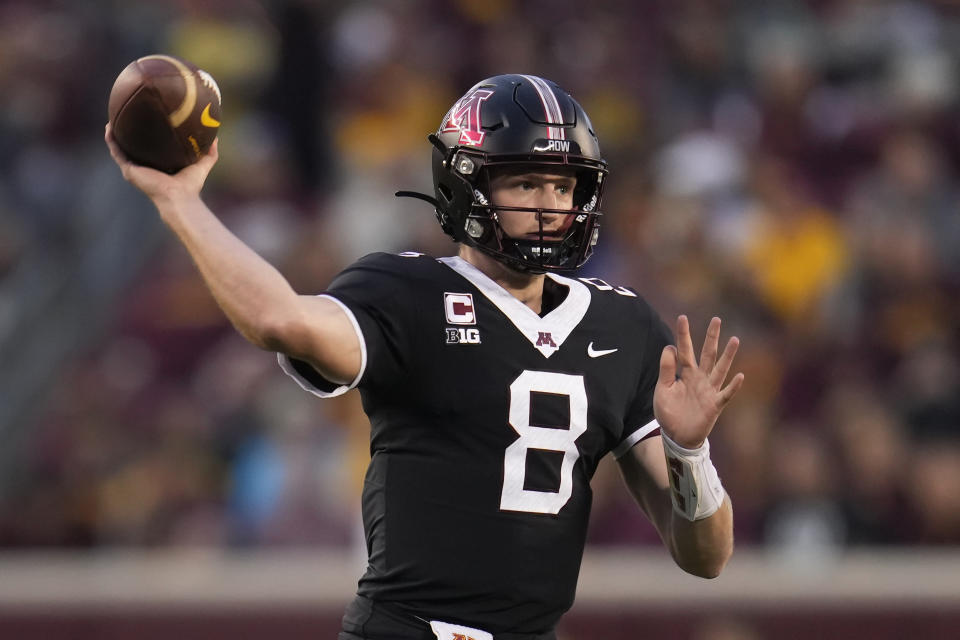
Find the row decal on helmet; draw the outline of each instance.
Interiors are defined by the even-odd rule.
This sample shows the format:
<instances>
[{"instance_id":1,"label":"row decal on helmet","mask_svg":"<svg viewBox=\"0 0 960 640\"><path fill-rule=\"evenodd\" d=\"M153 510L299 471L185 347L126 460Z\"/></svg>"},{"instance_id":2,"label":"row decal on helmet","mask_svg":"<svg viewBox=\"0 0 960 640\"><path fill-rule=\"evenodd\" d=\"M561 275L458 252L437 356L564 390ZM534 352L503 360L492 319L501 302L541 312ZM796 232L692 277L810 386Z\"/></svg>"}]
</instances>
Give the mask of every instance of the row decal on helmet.
<instances>
[{"instance_id":1,"label":"row decal on helmet","mask_svg":"<svg viewBox=\"0 0 960 640\"><path fill-rule=\"evenodd\" d=\"M561 109L554 93L547 83L541 78L535 76L525 75L523 77L529 80L537 91L543 105L547 122L551 124L563 124L563 119ZM557 127L548 127L548 139L554 139L565 140L565 135L564 129Z\"/></svg>"},{"instance_id":2,"label":"row decal on helmet","mask_svg":"<svg viewBox=\"0 0 960 640\"><path fill-rule=\"evenodd\" d=\"M480 108L483 102L494 94L492 90L478 88L471 91L460 99L447 114L440 132L444 133L460 131L459 145L478 146L482 144L485 134L481 128Z\"/></svg>"}]
</instances>

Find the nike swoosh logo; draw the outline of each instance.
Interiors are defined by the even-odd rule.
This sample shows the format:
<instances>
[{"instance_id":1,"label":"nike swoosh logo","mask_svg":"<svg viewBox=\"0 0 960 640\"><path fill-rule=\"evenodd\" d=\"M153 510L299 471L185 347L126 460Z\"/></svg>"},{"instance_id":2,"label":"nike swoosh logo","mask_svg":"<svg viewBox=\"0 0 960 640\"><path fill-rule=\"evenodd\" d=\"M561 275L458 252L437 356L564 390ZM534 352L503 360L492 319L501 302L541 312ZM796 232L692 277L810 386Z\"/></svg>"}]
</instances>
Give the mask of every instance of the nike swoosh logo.
<instances>
[{"instance_id":1,"label":"nike swoosh logo","mask_svg":"<svg viewBox=\"0 0 960 640\"><path fill-rule=\"evenodd\" d=\"M208 103L204 108L201 114L200 120L202 125L213 128L219 127L221 123L212 117L209 112L212 103Z\"/></svg>"},{"instance_id":2,"label":"nike swoosh logo","mask_svg":"<svg viewBox=\"0 0 960 640\"><path fill-rule=\"evenodd\" d=\"M616 348L612 349L596 350L593 347L593 341L588 346L587 351L587 355L592 358L595 358L611 354L619 350Z\"/></svg>"}]
</instances>

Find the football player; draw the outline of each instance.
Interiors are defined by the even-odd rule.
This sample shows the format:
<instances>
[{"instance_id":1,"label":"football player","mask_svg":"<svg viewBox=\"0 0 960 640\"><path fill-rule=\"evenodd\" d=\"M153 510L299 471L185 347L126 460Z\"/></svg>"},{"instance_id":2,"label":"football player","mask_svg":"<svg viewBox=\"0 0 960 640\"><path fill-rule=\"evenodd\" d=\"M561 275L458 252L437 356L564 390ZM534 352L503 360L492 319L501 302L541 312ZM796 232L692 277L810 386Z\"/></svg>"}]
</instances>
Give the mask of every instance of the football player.
<instances>
[{"instance_id":1,"label":"football player","mask_svg":"<svg viewBox=\"0 0 960 640\"><path fill-rule=\"evenodd\" d=\"M709 456L708 437L720 412L743 383L742 373L726 381L739 343L735 337L719 348L720 319L711 320L698 360L686 317L677 318L675 347L669 329L637 292L596 279L565 276L588 261L598 240L607 167L586 113L569 94L552 82L530 75L502 75L479 82L454 104L432 136L434 195L398 192L430 201L443 230L459 243L458 255L438 259L417 253L368 255L343 271L321 296L298 296L279 273L231 234L200 200L200 188L218 156L217 145L196 164L173 176L130 164L106 132L108 144L125 177L151 197L160 214L190 252L211 291L236 328L255 345L278 352L281 367L305 389L324 398L358 387L371 424L371 459L363 488L362 511L370 562L345 616L340 640L485 640L551 639L560 616L572 605L585 539L591 500L590 480L601 458L612 452L633 495L681 568L700 577L716 577L732 552L732 509Z\"/></svg>"}]
</instances>

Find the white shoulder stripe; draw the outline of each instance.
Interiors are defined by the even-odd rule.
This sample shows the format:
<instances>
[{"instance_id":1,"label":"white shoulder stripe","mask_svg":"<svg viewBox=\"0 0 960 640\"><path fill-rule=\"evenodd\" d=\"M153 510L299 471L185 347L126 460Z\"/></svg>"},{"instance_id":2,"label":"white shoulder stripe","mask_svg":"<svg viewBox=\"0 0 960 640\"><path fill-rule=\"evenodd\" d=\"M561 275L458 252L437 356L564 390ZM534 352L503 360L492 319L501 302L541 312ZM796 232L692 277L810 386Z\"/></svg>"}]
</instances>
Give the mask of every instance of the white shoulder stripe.
<instances>
[{"instance_id":1,"label":"white shoulder stripe","mask_svg":"<svg viewBox=\"0 0 960 640\"><path fill-rule=\"evenodd\" d=\"M344 312L351 323L360 343L361 353L361 360L360 369L355 379L348 385L342 385L331 391L320 390L308 380L299 374L294 367L290 357L282 353L278 353L278 362L282 370L295 380L301 388L321 398L329 398L338 396L356 387L362 378L367 364L367 352L365 340L361 329L352 311L341 301L329 294L323 294L317 297L327 298L337 304Z\"/></svg>"},{"instance_id":2,"label":"white shoulder stripe","mask_svg":"<svg viewBox=\"0 0 960 640\"><path fill-rule=\"evenodd\" d=\"M615 458L620 458L626 453L637 443L646 437L661 426L655 419L639 428L625 438L618 446L614 448L612 452Z\"/></svg>"}]
</instances>

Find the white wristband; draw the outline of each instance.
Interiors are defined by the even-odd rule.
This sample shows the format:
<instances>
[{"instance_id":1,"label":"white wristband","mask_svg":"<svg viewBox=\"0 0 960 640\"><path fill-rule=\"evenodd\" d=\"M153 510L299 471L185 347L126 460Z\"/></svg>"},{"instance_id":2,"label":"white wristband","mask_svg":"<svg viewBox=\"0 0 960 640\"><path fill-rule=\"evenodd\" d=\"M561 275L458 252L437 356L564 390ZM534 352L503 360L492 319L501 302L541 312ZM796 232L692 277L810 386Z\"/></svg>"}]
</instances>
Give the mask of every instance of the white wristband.
<instances>
[{"instance_id":1,"label":"white wristband","mask_svg":"<svg viewBox=\"0 0 960 640\"><path fill-rule=\"evenodd\" d=\"M672 440L661 430L661 435L666 456L673 505L675 510L686 519L692 521L709 517L720 508L726 495L715 468L710 459L708 440L695 450L682 447Z\"/></svg>"}]
</instances>

